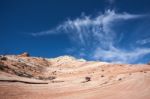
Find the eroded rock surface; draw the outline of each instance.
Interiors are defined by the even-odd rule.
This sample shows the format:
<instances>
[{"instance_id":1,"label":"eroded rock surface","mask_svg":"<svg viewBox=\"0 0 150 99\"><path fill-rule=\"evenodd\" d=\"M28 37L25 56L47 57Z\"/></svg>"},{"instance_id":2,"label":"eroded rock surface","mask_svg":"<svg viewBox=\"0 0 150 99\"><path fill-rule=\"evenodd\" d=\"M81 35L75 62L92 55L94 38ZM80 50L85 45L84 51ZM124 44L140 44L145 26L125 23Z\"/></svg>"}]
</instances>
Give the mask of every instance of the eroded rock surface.
<instances>
[{"instance_id":1,"label":"eroded rock surface","mask_svg":"<svg viewBox=\"0 0 150 99\"><path fill-rule=\"evenodd\" d=\"M142 64L137 65L125 64L114 64L103 62L87 61L83 59L77 59L73 57L69 56L63 56L56 58L50 58L32 57L26 53L19 55L6 55L0 57L0 99L28 99L43 99L150 99L150 65Z\"/></svg>"}]
</instances>

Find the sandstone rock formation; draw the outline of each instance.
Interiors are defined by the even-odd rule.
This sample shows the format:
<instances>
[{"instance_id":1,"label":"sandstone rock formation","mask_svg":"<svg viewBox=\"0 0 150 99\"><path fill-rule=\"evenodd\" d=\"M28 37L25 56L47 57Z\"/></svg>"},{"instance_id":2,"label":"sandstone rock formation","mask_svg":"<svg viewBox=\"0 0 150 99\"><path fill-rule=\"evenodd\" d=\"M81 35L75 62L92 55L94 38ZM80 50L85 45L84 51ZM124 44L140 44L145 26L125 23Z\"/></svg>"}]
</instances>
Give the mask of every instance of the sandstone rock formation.
<instances>
[{"instance_id":1,"label":"sandstone rock formation","mask_svg":"<svg viewBox=\"0 0 150 99\"><path fill-rule=\"evenodd\" d=\"M17 56L24 57L29 57L30 56L29 53L25 52Z\"/></svg>"},{"instance_id":2,"label":"sandstone rock formation","mask_svg":"<svg viewBox=\"0 0 150 99\"><path fill-rule=\"evenodd\" d=\"M102 62L87 61L83 59L77 59L73 57L69 56L63 56L56 58L29 57L29 53L24 53L20 55L6 55L0 57L0 99L150 99L150 65L142 64L114 64L110 63Z\"/></svg>"}]
</instances>

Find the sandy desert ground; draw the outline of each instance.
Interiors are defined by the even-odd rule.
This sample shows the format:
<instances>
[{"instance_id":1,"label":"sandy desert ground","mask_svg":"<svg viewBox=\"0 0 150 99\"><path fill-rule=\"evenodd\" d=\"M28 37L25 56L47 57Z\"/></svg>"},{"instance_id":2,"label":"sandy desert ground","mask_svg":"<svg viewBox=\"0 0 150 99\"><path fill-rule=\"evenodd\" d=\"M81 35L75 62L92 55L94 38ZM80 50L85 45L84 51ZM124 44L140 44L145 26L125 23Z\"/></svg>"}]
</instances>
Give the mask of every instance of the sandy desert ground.
<instances>
[{"instance_id":1,"label":"sandy desert ground","mask_svg":"<svg viewBox=\"0 0 150 99\"><path fill-rule=\"evenodd\" d=\"M150 99L150 65L142 64L115 64L103 62L93 61L87 61L83 59L76 59L70 56L63 56L56 58L51 58L31 57L26 53L19 55L10 55L0 56L0 99Z\"/></svg>"}]
</instances>

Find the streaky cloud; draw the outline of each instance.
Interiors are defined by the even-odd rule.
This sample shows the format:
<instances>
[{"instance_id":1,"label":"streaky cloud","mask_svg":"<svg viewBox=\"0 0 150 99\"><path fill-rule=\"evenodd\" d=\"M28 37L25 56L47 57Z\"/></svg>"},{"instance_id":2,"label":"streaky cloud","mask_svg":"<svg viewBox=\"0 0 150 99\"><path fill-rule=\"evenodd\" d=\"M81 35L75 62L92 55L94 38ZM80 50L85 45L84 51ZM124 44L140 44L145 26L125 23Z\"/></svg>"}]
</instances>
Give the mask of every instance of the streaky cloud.
<instances>
[{"instance_id":1,"label":"streaky cloud","mask_svg":"<svg viewBox=\"0 0 150 99\"><path fill-rule=\"evenodd\" d=\"M144 39L136 41L136 43L142 45L150 43L150 38L145 38L147 39Z\"/></svg>"},{"instance_id":2,"label":"streaky cloud","mask_svg":"<svg viewBox=\"0 0 150 99\"><path fill-rule=\"evenodd\" d=\"M133 50L129 51L121 49L112 48L108 50L100 49L102 48L97 48L94 53L94 59L99 60L99 59L104 61L108 61L114 63L134 63L132 62L136 61L141 58L145 55L150 53L150 48L144 48L140 49L142 48L137 48Z\"/></svg>"},{"instance_id":3,"label":"streaky cloud","mask_svg":"<svg viewBox=\"0 0 150 99\"><path fill-rule=\"evenodd\" d=\"M114 10L109 10L109 9L102 13L100 14L95 17L89 16L84 15L73 20L68 19L68 20L57 26L56 27L56 28L45 31L34 33L31 34L34 36L40 36L56 34L62 33L66 33L75 44L80 45L81 49L83 48L87 50L88 51L88 55L87 55L82 51L81 53L78 49L79 53L79 57L82 52L82 55L90 57L93 59L113 62L116 63L133 63L139 59L141 57L142 57L147 54L150 53L150 49L144 48L135 48L134 50L122 49L116 46L115 44L121 40L119 39L124 37L118 37L118 34L113 27L113 26L117 24L117 23L114 22L124 22L127 20L129 20L141 18L146 15L138 15L126 13L116 13L116 11Z\"/></svg>"}]
</instances>

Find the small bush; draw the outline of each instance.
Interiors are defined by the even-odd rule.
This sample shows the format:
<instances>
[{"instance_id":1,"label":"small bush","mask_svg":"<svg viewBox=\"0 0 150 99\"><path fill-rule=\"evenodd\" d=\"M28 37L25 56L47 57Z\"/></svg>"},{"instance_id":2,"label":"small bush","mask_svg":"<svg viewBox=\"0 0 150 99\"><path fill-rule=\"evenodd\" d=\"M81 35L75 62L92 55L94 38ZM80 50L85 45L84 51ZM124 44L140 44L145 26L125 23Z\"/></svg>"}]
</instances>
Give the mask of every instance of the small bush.
<instances>
[{"instance_id":1,"label":"small bush","mask_svg":"<svg viewBox=\"0 0 150 99\"><path fill-rule=\"evenodd\" d=\"M28 73L14 71L16 75L20 76L21 77L25 77L30 78L34 77L30 74L26 74Z\"/></svg>"},{"instance_id":2,"label":"small bush","mask_svg":"<svg viewBox=\"0 0 150 99\"><path fill-rule=\"evenodd\" d=\"M85 81L81 82L84 83L91 81L91 78L89 77L85 77Z\"/></svg>"},{"instance_id":3,"label":"small bush","mask_svg":"<svg viewBox=\"0 0 150 99\"><path fill-rule=\"evenodd\" d=\"M0 60L4 60L3 61L7 60L7 57L2 56L1 58L0 56Z\"/></svg>"},{"instance_id":4,"label":"small bush","mask_svg":"<svg viewBox=\"0 0 150 99\"><path fill-rule=\"evenodd\" d=\"M4 71L2 70L4 70L4 65L1 61L0 64L0 70Z\"/></svg>"},{"instance_id":5,"label":"small bush","mask_svg":"<svg viewBox=\"0 0 150 99\"><path fill-rule=\"evenodd\" d=\"M7 71L9 69L8 66L6 66L1 60L0 62L0 70L3 71Z\"/></svg>"},{"instance_id":6,"label":"small bush","mask_svg":"<svg viewBox=\"0 0 150 99\"><path fill-rule=\"evenodd\" d=\"M90 77L89 77L85 77L85 78L87 82L92 80L91 79Z\"/></svg>"},{"instance_id":7,"label":"small bush","mask_svg":"<svg viewBox=\"0 0 150 99\"><path fill-rule=\"evenodd\" d=\"M102 84L107 84L108 82L107 81Z\"/></svg>"},{"instance_id":8,"label":"small bush","mask_svg":"<svg viewBox=\"0 0 150 99\"><path fill-rule=\"evenodd\" d=\"M105 70L102 69L101 71L103 72Z\"/></svg>"},{"instance_id":9,"label":"small bush","mask_svg":"<svg viewBox=\"0 0 150 99\"><path fill-rule=\"evenodd\" d=\"M120 81L123 79L121 78L117 79Z\"/></svg>"},{"instance_id":10,"label":"small bush","mask_svg":"<svg viewBox=\"0 0 150 99\"><path fill-rule=\"evenodd\" d=\"M145 70L144 73L147 73Z\"/></svg>"},{"instance_id":11,"label":"small bush","mask_svg":"<svg viewBox=\"0 0 150 99\"><path fill-rule=\"evenodd\" d=\"M104 75L101 75L101 77L104 77Z\"/></svg>"},{"instance_id":12,"label":"small bush","mask_svg":"<svg viewBox=\"0 0 150 99\"><path fill-rule=\"evenodd\" d=\"M51 76L46 79L51 80L56 79L56 77L55 76Z\"/></svg>"},{"instance_id":13,"label":"small bush","mask_svg":"<svg viewBox=\"0 0 150 99\"><path fill-rule=\"evenodd\" d=\"M139 72L144 72L142 70Z\"/></svg>"},{"instance_id":14,"label":"small bush","mask_svg":"<svg viewBox=\"0 0 150 99\"><path fill-rule=\"evenodd\" d=\"M52 80L57 78L54 76L47 77L43 77L39 76L38 78L41 80Z\"/></svg>"}]
</instances>

